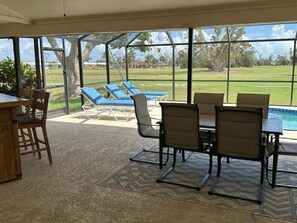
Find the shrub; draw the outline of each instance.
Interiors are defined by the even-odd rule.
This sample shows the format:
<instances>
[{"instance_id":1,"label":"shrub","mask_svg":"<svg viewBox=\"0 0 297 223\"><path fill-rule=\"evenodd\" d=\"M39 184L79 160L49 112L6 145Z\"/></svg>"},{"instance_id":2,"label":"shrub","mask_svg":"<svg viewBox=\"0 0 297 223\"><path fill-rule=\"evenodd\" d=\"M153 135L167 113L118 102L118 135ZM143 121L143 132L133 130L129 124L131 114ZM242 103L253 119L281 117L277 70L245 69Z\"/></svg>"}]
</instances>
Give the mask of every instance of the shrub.
<instances>
[{"instance_id":1,"label":"shrub","mask_svg":"<svg viewBox=\"0 0 297 223\"><path fill-rule=\"evenodd\" d=\"M15 65L13 60L8 57L1 61L0 62L0 81L1 79L0 86L0 90L5 91L15 91L16 86ZM36 87L36 73L34 69L28 64L21 62L20 64L22 83L22 87Z\"/></svg>"}]
</instances>

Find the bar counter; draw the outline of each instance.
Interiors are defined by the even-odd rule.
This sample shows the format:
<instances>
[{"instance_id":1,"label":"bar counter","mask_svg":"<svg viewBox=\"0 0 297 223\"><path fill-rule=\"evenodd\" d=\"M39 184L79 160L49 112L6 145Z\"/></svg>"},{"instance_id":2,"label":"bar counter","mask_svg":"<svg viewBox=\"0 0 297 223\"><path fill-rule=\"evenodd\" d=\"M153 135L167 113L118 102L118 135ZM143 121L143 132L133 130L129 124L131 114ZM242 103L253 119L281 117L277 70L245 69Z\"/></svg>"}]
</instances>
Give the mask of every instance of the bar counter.
<instances>
[{"instance_id":1,"label":"bar counter","mask_svg":"<svg viewBox=\"0 0 297 223\"><path fill-rule=\"evenodd\" d=\"M11 180L20 179L22 175L21 168L19 145L18 131L17 122L17 117L16 113L19 106L24 105L28 105L30 102L30 100L16 97L0 93L0 183L6 182Z\"/></svg>"}]
</instances>

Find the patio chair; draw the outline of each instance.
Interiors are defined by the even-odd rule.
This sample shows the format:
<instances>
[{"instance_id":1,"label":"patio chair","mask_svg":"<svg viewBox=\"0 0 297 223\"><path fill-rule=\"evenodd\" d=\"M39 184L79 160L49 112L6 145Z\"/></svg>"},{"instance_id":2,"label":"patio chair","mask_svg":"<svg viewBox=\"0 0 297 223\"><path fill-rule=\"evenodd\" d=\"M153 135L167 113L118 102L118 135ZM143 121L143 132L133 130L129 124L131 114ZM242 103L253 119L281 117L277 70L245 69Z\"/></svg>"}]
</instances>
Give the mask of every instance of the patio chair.
<instances>
[{"instance_id":1,"label":"patio chair","mask_svg":"<svg viewBox=\"0 0 297 223\"><path fill-rule=\"evenodd\" d=\"M297 140L295 139L285 139L285 138L280 140L279 150L278 151L278 155L285 157L293 156L297 156ZM274 147L271 143L271 146L267 147L266 148L266 155L267 159L266 170L266 177L269 184L272 184L272 182L269 178L269 171L273 171L272 170L269 166L269 158L273 155L274 149ZM291 188L297 188L296 177L294 183L289 182L287 183L276 183L275 186ZM277 173L282 173L289 174L297 174L297 171L289 168L286 168L282 169L277 169ZM285 180L292 180L289 176L291 175L287 175ZM277 174L277 177L281 175ZM297 177L297 175L294 176Z\"/></svg>"},{"instance_id":2,"label":"patio chair","mask_svg":"<svg viewBox=\"0 0 297 223\"><path fill-rule=\"evenodd\" d=\"M199 115L214 116L215 116L216 112L215 110L215 106L223 106L224 93L201 93L196 92L194 95L194 104L198 104L197 105L199 109ZM210 134L209 140L210 140L209 144L210 142L211 144L212 138L215 138L215 133L214 129L207 129L209 128L203 129L201 127L200 131L205 134ZM229 159L227 159L227 162L229 162Z\"/></svg>"},{"instance_id":3,"label":"patio chair","mask_svg":"<svg viewBox=\"0 0 297 223\"><path fill-rule=\"evenodd\" d=\"M218 195L251 201L261 204L263 199L264 185L264 174L265 146L261 144L262 118L262 108L231 107L216 106L216 141L213 142L213 151L214 155L217 155L217 175L208 194L211 195ZM215 189L218 184L221 174L221 161L222 157L229 157L235 159L254 161L261 162L259 191L257 199L251 199L247 197L243 197L215 192Z\"/></svg>"},{"instance_id":4,"label":"patio chair","mask_svg":"<svg viewBox=\"0 0 297 223\"><path fill-rule=\"evenodd\" d=\"M202 139L200 135L199 122L199 110L197 106L192 104L170 103L160 103L162 111L162 119L160 135L160 159L162 161L163 147L170 147L174 149L173 159L172 166L166 171L156 180L158 183L162 182L185 187L192 188L199 190L202 188L209 177L211 173L212 167L212 156L211 149L209 144L204 144ZM171 181L164 179L175 169L176 159L176 154L178 150L188 151L192 152L207 153L209 156L209 164L208 171L204 177L199 184L194 186L179 182L175 181Z\"/></svg>"},{"instance_id":5,"label":"patio chair","mask_svg":"<svg viewBox=\"0 0 297 223\"><path fill-rule=\"evenodd\" d=\"M153 96L158 98L159 101L166 101L168 97L168 92L160 91L140 91L133 83L129 81L126 81L121 83L124 88L132 95L140 94L144 94L144 95L149 97Z\"/></svg>"},{"instance_id":6,"label":"patio chair","mask_svg":"<svg viewBox=\"0 0 297 223\"><path fill-rule=\"evenodd\" d=\"M130 95L125 94L119 87L118 85L114 84L105 84L104 87L111 96L116 99L123 100L131 99L130 96ZM151 101L155 101L157 97L155 96L146 96L147 100Z\"/></svg>"},{"instance_id":7,"label":"patio chair","mask_svg":"<svg viewBox=\"0 0 297 223\"><path fill-rule=\"evenodd\" d=\"M197 104L199 109L199 115L214 115L216 114L215 110L215 106L223 106L224 93L200 93L196 92L194 95L194 104Z\"/></svg>"},{"instance_id":8,"label":"patio chair","mask_svg":"<svg viewBox=\"0 0 297 223\"><path fill-rule=\"evenodd\" d=\"M49 93L43 90L33 90L32 97L31 111L29 115L22 116L18 116L17 118L18 124L18 129L22 130L23 129L31 129L33 133L34 142L33 142L36 149L37 150L27 151L22 153L22 154L26 154L33 153L37 152L39 158L41 158L41 151L47 151L48 159L49 159L49 163L52 164L52 158L51 154L49 141L46 128L46 123L48 106L49 98ZM36 130L37 128L41 128L43 137L43 139L39 138ZM40 147L40 144L44 145L44 149Z\"/></svg>"},{"instance_id":9,"label":"patio chair","mask_svg":"<svg viewBox=\"0 0 297 223\"><path fill-rule=\"evenodd\" d=\"M237 96L237 107L257 107L262 108L263 114L263 118L268 118L269 104L270 95L268 94L263 94L253 93L255 94L247 93L238 93ZM269 139L269 135L267 134L262 134L262 139L267 141L267 143Z\"/></svg>"},{"instance_id":10,"label":"patio chair","mask_svg":"<svg viewBox=\"0 0 297 223\"><path fill-rule=\"evenodd\" d=\"M102 113L107 111L110 115L111 113L115 119L115 120L119 120L117 116L115 115L115 111L123 112L126 118L125 120L128 120L133 110L134 103L132 99L126 100L117 100L107 99L98 92L95 88L91 87L85 87L81 89L80 88L81 93L87 100L82 107L82 109L87 113L87 109L94 108L95 108L97 112L96 115L98 115L98 119L100 119ZM89 118L88 113L87 116Z\"/></svg>"},{"instance_id":11,"label":"patio chair","mask_svg":"<svg viewBox=\"0 0 297 223\"><path fill-rule=\"evenodd\" d=\"M140 136L144 138L159 139L159 125L157 124L152 124L152 119L150 115L148 110L147 99L144 94L137 94L130 97L134 100L135 114L137 121L138 132ZM160 164L160 162L150 161L136 158L143 152L147 152L158 153L160 152L158 151L144 149L138 153L134 156L130 158L131 161L135 161L140 162L155 164ZM167 151L167 157L166 162L161 164L163 165L167 164L168 159L168 152L170 151ZM156 119L156 121L161 121L158 119Z\"/></svg>"},{"instance_id":12,"label":"patio chair","mask_svg":"<svg viewBox=\"0 0 297 223\"><path fill-rule=\"evenodd\" d=\"M262 108L263 112L263 118L267 118L268 116L269 105L269 101L270 95L268 94L258 94L242 93L238 93L237 96L237 107L257 107Z\"/></svg>"},{"instance_id":13,"label":"patio chair","mask_svg":"<svg viewBox=\"0 0 297 223\"><path fill-rule=\"evenodd\" d=\"M125 94L116 84L104 84L103 86L107 92L112 96L110 97L116 99L121 100L131 100L130 95Z\"/></svg>"}]
</instances>

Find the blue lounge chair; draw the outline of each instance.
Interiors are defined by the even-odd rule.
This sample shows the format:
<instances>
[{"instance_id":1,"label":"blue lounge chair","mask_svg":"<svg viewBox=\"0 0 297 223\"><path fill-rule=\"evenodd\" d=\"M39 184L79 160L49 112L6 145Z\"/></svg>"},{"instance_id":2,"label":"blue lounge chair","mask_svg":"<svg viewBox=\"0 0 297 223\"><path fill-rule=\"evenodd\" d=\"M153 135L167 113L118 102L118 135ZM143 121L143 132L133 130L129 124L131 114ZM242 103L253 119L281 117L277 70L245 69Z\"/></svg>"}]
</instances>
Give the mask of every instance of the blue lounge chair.
<instances>
[{"instance_id":1,"label":"blue lounge chair","mask_svg":"<svg viewBox=\"0 0 297 223\"><path fill-rule=\"evenodd\" d=\"M113 114L114 118L118 120L117 116L115 115L115 111L117 110L121 112L122 111L126 117L126 120L128 120L132 111L134 108L134 103L132 99L130 98L126 100L117 100L107 99L98 92L95 88L91 87L85 87L81 89L80 90L83 96L87 99L88 99L86 103L82 106L82 108L85 112L89 108L96 108L97 112L98 116L99 115L98 119L100 119L102 113L109 110L109 114ZM128 115L127 113L128 110Z\"/></svg>"},{"instance_id":2,"label":"blue lounge chair","mask_svg":"<svg viewBox=\"0 0 297 223\"><path fill-rule=\"evenodd\" d=\"M154 96L158 98L158 100L167 100L168 96L168 92L160 91L140 91L133 83L129 81L124 81L126 82L122 82L122 86L126 89L127 89L128 92L133 95L138 94L142 94L146 95L146 97Z\"/></svg>"},{"instance_id":3,"label":"blue lounge chair","mask_svg":"<svg viewBox=\"0 0 297 223\"><path fill-rule=\"evenodd\" d=\"M109 92L112 97L119 100L129 100L131 99L129 95L125 94L116 84L105 84L103 87L105 88L107 92Z\"/></svg>"},{"instance_id":4,"label":"blue lounge chair","mask_svg":"<svg viewBox=\"0 0 297 223\"><path fill-rule=\"evenodd\" d=\"M122 100L131 99L129 95L125 94L118 86L119 85L113 84L105 84L104 87L112 96L113 97L117 99ZM157 96L150 95L146 95L147 100L151 101L155 101L157 98Z\"/></svg>"}]
</instances>

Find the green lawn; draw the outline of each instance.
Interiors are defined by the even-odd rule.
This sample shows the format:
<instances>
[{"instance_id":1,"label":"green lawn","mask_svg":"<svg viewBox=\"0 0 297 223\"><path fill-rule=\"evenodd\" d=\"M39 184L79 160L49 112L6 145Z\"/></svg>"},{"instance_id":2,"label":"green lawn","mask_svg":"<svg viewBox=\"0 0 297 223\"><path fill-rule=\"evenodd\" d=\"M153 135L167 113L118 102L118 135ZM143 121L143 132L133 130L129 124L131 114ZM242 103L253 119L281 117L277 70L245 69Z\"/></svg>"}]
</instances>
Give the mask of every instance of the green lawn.
<instances>
[{"instance_id":1,"label":"green lawn","mask_svg":"<svg viewBox=\"0 0 297 223\"><path fill-rule=\"evenodd\" d=\"M291 83L269 82L267 81L291 81L292 77L292 66L260 66L262 67L244 68L231 68L229 76L230 81L228 103L235 103L237 92L265 93L271 94L270 103L274 105L290 105ZM129 69L129 79L133 81L141 90L148 91L168 91L170 96L169 100L173 100L172 72L172 68L168 67L169 68ZM227 102L227 71L219 72L213 72L203 68L194 68L193 73L192 92L221 92L225 93L225 102ZM187 89L187 69L175 68L175 90L174 94L175 100L185 101ZM102 68L95 70L84 70L84 81L85 85L93 86L105 93L102 86L106 81L106 70ZM64 103L63 88L48 89L51 93L50 110L58 108L64 107ZM46 71L46 80L47 86L62 84L63 80L61 70L55 69L50 69ZM111 70L111 82L120 83L121 77L117 70ZM70 105L72 111L80 108L80 98L71 98ZM294 86L293 105L297 107L297 87ZM125 79L124 70L120 70ZM257 81L255 82L241 82L239 81Z\"/></svg>"}]
</instances>

